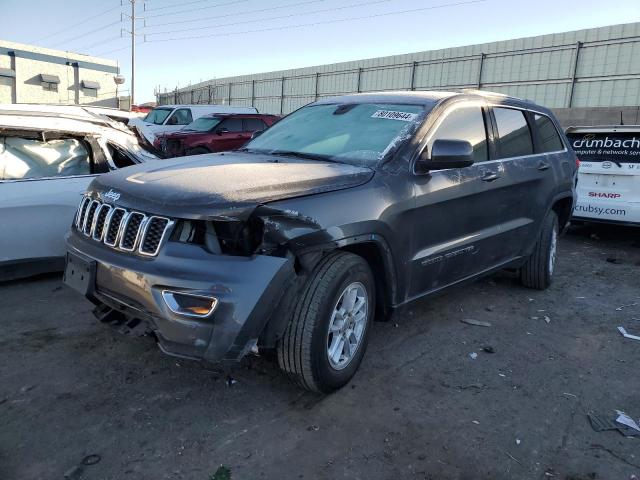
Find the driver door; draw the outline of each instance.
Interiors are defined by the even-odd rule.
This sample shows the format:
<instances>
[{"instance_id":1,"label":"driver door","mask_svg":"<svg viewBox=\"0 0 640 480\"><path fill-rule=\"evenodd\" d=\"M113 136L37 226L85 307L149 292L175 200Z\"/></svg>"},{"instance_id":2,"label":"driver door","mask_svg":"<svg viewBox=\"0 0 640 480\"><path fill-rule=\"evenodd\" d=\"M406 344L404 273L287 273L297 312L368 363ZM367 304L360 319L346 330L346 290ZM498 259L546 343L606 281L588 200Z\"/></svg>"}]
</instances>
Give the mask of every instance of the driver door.
<instances>
[{"instance_id":1,"label":"driver door","mask_svg":"<svg viewBox=\"0 0 640 480\"><path fill-rule=\"evenodd\" d=\"M470 142L473 147L474 163L471 167L433 170L425 174L413 176L415 202L410 260L409 297L413 298L435 291L496 266L505 260L502 232L501 213L505 199L500 193L507 180L500 162L490 161L492 130L490 120L486 106L482 103L457 103L442 113L431 130L423 147L429 151L435 139L462 140Z\"/></svg>"}]
</instances>

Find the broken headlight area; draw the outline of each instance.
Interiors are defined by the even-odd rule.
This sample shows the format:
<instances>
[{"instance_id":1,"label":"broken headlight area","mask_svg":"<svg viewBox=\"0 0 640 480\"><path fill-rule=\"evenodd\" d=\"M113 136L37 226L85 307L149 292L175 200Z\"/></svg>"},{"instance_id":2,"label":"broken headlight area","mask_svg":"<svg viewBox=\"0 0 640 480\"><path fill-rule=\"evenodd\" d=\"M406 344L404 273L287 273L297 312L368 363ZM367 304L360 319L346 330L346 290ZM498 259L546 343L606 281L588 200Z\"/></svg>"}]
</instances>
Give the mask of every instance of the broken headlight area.
<instances>
[{"instance_id":1,"label":"broken headlight area","mask_svg":"<svg viewBox=\"0 0 640 480\"><path fill-rule=\"evenodd\" d=\"M280 211L262 207L255 212L248 220L230 219L208 220L180 220L173 233L171 240L178 242L199 245L214 254L222 254L242 256L249 256L255 254L260 254L276 256L287 256L289 240L319 230L319 225L314 220L292 211Z\"/></svg>"},{"instance_id":2,"label":"broken headlight area","mask_svg":"<svg viewBox=\"0 0 640 480\"><path fill-rule=\"evenodd\" d=\"M262 238L262 222L251 219L249 221L231 220L181 220L176 227L171 239L173 241L201 246L211 253L244 256L255 254Z\"/></svg>"}]
</instances>

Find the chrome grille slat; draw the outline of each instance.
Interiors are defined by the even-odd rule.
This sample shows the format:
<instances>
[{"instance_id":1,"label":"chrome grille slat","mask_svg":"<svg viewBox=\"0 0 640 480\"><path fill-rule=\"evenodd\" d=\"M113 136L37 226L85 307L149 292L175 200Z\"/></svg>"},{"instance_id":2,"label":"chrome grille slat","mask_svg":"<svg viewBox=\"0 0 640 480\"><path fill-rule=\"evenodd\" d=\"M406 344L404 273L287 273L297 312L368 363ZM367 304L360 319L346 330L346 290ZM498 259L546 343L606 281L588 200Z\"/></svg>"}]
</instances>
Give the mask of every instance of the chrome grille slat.
<instances>
[{"instance_id":1,"label":"chrome grille slat","mask_svg":"<svg viewBox=\"0 0 640 480\"><path fill-rule=\"evenodd\" d=\"M127 252L134 252L140 255L152 257L157 255L166 237L171 230L175 222L169 218L155 215L149 216L142 212L128 210L121 207L116 207L98 200L94 200L86 196L80 201L73 224L77 230L92 239L116 250Z\"/></svg>"},{"instance_id":2,"label":"chrome grille slat","mask_svg":"<svg viewBox=\"0 0 640 480\"><path fill-rule=\"evenodd\" d=\"M93 226L93 219L95 215L96 210L101 203L93 199L89 205L87 209L86 214L84 218L82 231L86 236L90 236L92 232L91 230Z\"/></svg>"}]
</instances>

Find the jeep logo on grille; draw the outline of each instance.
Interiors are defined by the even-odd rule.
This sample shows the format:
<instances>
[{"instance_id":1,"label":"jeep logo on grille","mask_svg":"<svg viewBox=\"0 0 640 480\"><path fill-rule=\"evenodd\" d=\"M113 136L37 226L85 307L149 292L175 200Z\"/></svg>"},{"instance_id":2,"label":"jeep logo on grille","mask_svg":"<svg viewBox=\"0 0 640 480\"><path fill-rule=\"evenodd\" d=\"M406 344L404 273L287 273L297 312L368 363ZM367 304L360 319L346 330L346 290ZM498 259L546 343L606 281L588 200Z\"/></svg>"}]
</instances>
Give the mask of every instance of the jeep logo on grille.
<instances>
[{"instance_id":1,"label":"jeep logo on grille","mask_svg":"<svg viewBox=\"0 0 640 480\"><path fill-rule=\"evenodd\" d=\"M105 200L111 200L115 202L116 201L120 198L121 194L111 189L110 190L102 195Z\"/></svg>"}]
</instances>

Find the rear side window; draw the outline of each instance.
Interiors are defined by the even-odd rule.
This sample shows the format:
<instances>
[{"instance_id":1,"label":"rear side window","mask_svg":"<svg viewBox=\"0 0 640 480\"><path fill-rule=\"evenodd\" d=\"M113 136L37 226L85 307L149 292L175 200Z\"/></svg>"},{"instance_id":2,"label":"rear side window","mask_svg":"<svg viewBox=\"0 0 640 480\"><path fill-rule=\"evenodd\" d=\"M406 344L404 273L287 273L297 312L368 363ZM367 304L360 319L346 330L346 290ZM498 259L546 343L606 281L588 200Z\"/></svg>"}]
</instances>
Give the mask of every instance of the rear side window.
<instances>
[{"instance_id":1,"label":"rear side window","mask_svg":"<svg viewBox=\"0 0 640 480\"><path fill-rule=\"evenodd\" d=\"M44 141L34 139L15 137L0 137L0 180L14 180L72 176L91 174L90 155L83 143L76 139L69 138Z\"/></svg>"},{"instance_id":2,"label":"rear side window","mask_svg":"<svg viewBox=\"0 0 640 480\"><path fill-rule=\"evenodd\" d=\"M434 141L439 139L448 140L464 140L470 142L473 148L474 162L480 162L488 160L487 137L482 108L469 106L455 109L449 113L437 128L434 134L429 141L428 146L429 152Z\"/></svg>"},{"instance_id":3,"label":"rear side window","mask_svg":"<svg viewBox=\"0 0 640 480\"><path fill-rule=\"evenodd\" d=\"M495 116L498 132L498 158L518 157L519 156L529 155L533 153L533 146L530 131L523 112L521 110L504 108L494 108L493 111Z\"/></svg>"},{"instance_id":4,"label":"rear side window","mask_svg":"<svg viewBox=\"0 0 640 480\"><path fill-rule=\"evenodd\" d=\"M247 118L244 120L245 124L245 131L253 132L258 131L260 131L266 129L266 127L265 123L261 120L257 118Z\"/></svg>"},{"instance_id":5,"label":"rear side window","mask_svg":"<svg viewBox=\"0 0 640 480\"><path fill-rule=\"evenodd\" d=\"M217 130L224 129L228 130L230 132L243 132L243 123L241 118L235 118L231 117L233 118L228 118L223 121L219 126Z\"/></svg>"},{"instance_id":6,"label":"rear side window","mask_svg":"<svg viewBox=\"0 0 640 480\"><path fill-rule=\"evenodd\" d=\"M534 119L540 142L540 148L542 153L559 151L564 149L564 146L553 122L547 116L535 114Z\"/></svg>"}]
</instances>

